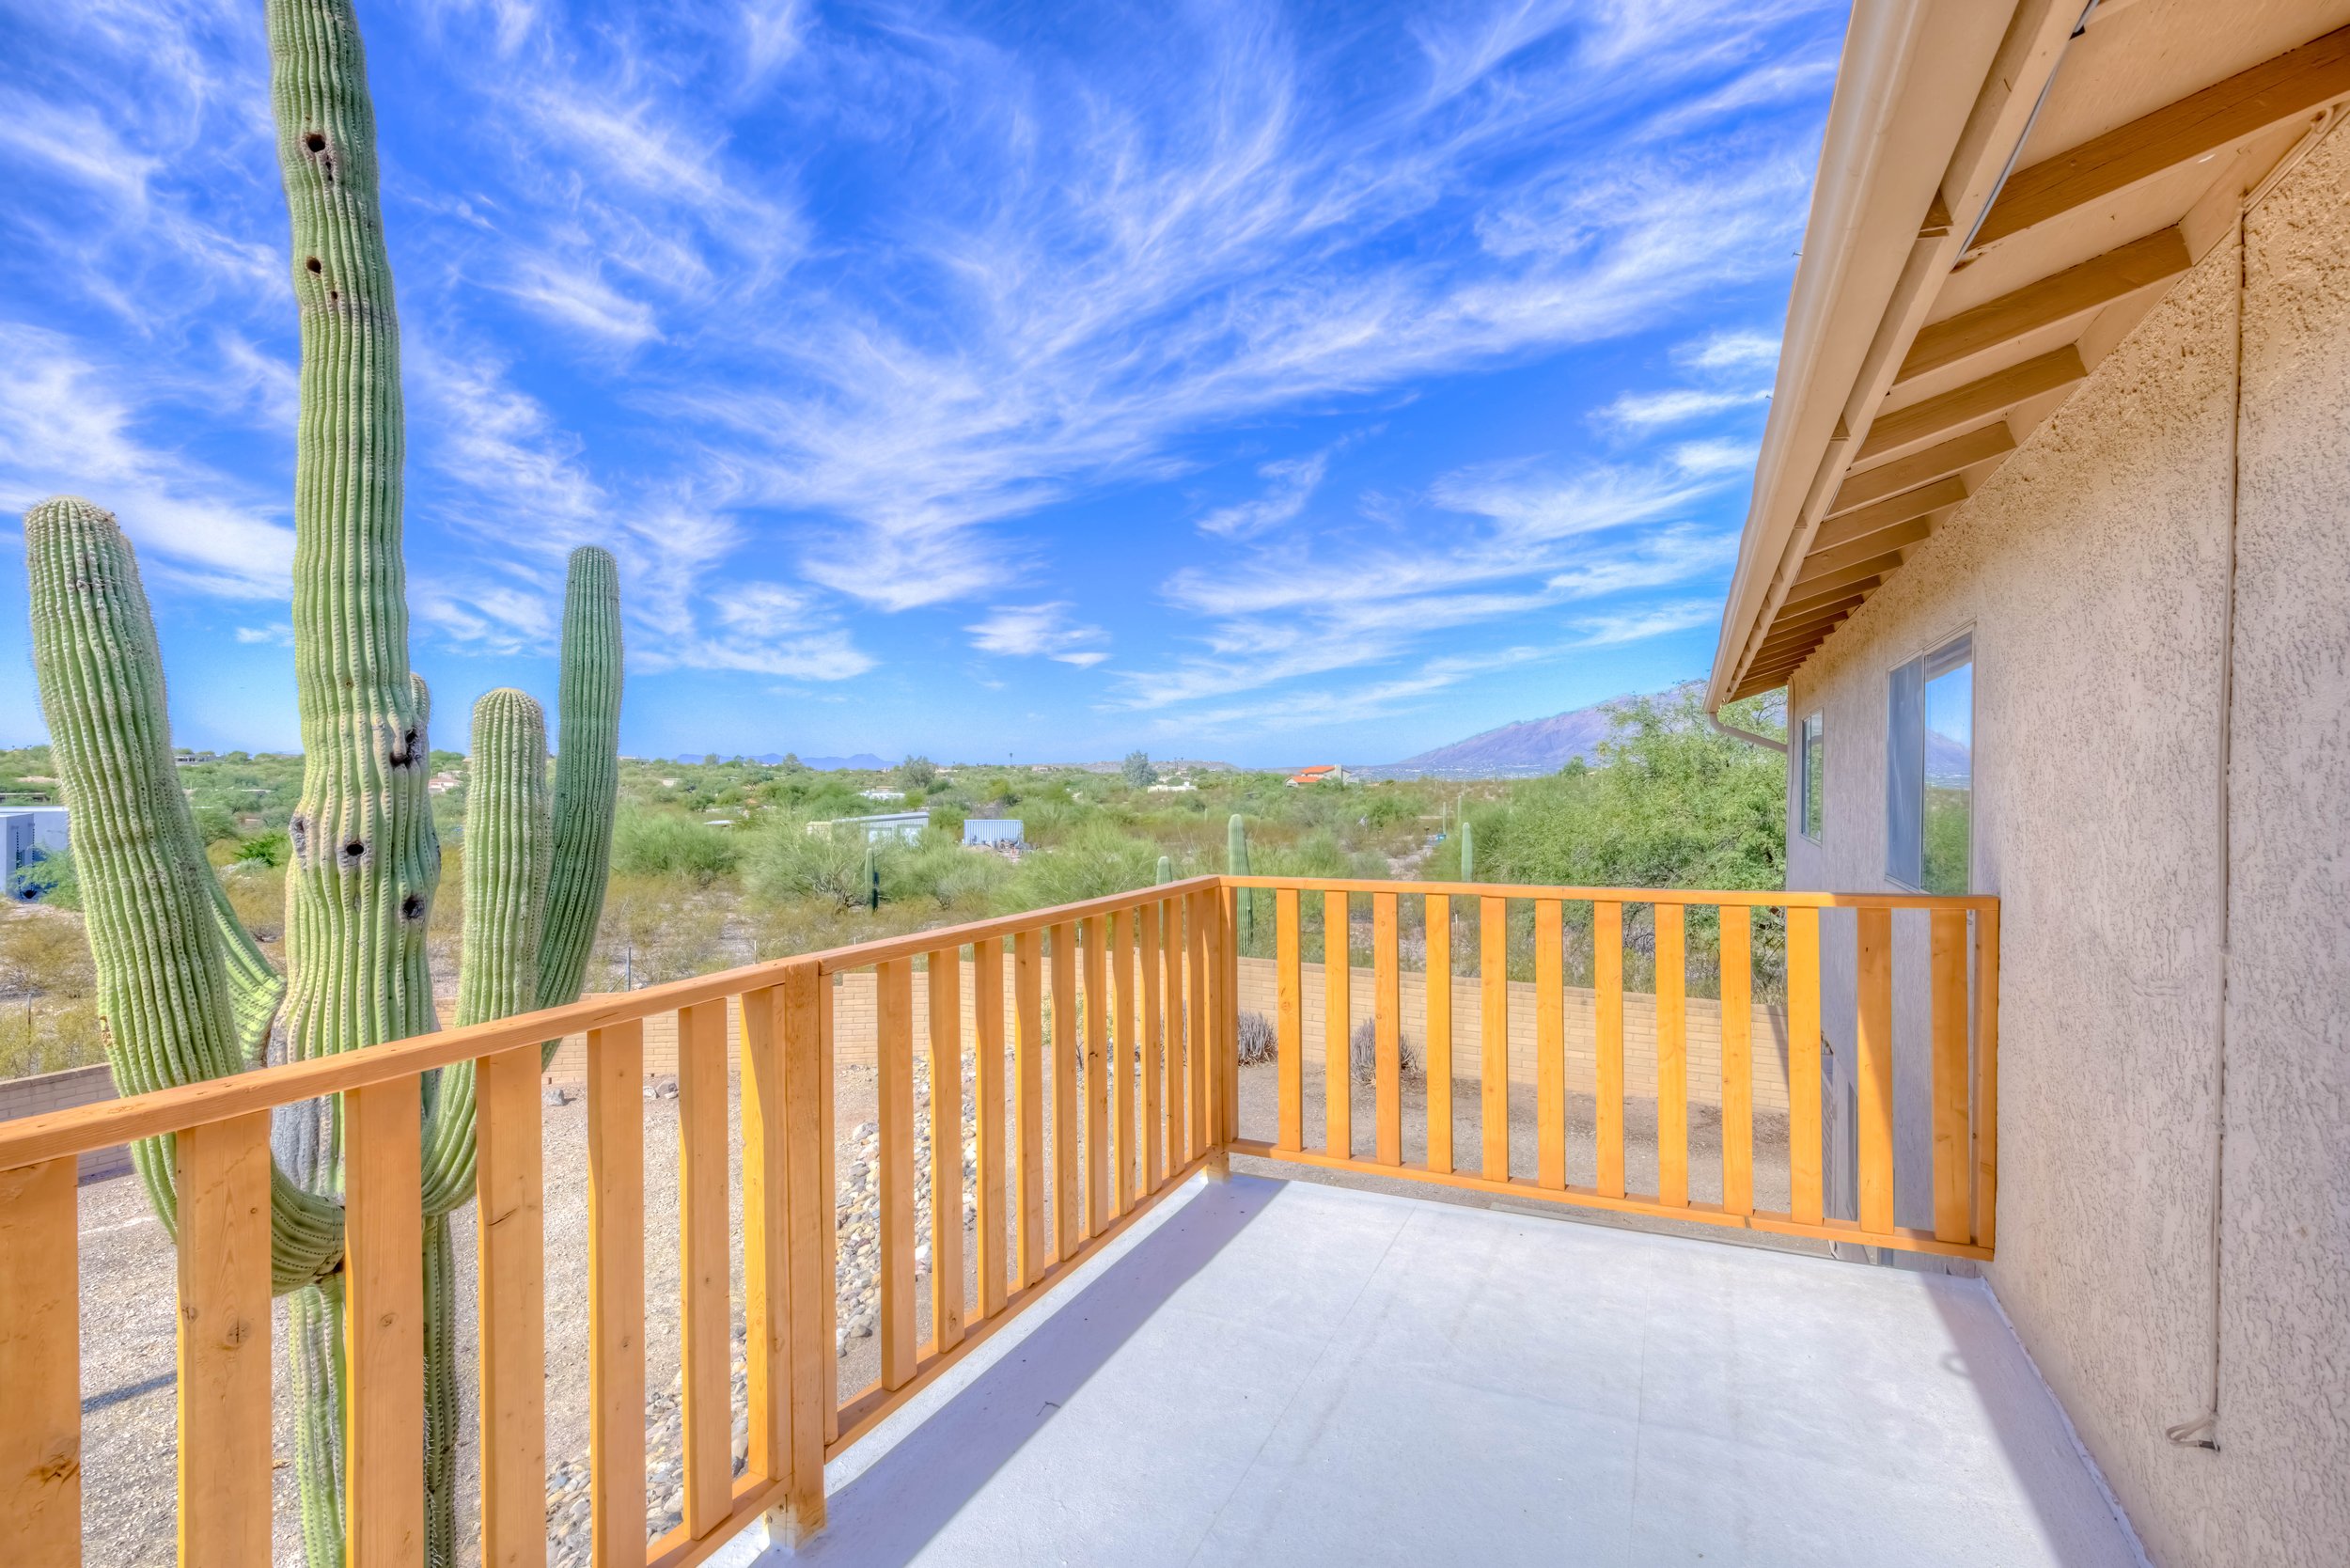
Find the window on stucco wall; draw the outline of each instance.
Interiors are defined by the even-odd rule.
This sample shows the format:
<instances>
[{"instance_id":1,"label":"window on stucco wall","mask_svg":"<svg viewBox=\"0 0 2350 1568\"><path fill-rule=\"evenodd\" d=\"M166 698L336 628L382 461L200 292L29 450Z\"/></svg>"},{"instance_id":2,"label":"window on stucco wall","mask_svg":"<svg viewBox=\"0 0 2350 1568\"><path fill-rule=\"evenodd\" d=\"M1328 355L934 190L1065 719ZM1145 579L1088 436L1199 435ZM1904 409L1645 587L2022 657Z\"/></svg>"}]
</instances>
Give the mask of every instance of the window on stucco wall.
<instances>
[{"instance_id":1,"label":"window on stucco wall","mask_svg":"<svg viewBox=\"0 0 2350 1568\"><path fill-rule=\"evenodd\" d=\"M1823 839L1825 808L1825 713L1815 712L1802 719L1798 755L1798 821L1801 833L1815 843Z\"/></svg>"},{"instance_id":2,"label":"window on stucco wall","mask_svg":"<svg viewBox=\"0 0 2350 1568\"><path fill-rule=\"evenodd\" d=\"M1934 893L1966 894L1971 882L1972 705L1971 637L1964 635L1891 671L1888 685L1887 800L1888 879Z\"/></svg>"}]
</instances>

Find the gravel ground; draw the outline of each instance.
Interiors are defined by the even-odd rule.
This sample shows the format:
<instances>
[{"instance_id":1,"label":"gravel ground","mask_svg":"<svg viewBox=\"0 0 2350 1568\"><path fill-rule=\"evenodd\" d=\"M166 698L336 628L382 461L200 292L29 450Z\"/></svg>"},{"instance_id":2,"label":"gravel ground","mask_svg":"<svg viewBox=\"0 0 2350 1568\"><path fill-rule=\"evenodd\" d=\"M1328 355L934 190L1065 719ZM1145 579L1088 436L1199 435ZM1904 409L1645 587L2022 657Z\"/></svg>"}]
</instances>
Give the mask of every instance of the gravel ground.
<instances>
[{"instance_id":1,"label":"gravel ground","mask_svg":"<svg viewBox=\"0 0 2350 1568\"><path fill-rule=\"evenodd\" d=\"M175 1560L174 1250L133 1179L97 1183L81 1191L86 1560L126 1568L164 1568ZM544 1107L547 1241L549 1535L556 1566L586 1562L588 1370L585 1105L575 1094ZM677 1113L666 1085L653 1085L646 1099L647 1345L650 1535L674 1528L682 1506L682 1362L678 1332ZM848 1398L878 1378L875 1084L870 1070L840 1070L835 1109L839 1237L838 1387ZM475 1225L469 1206L454 1216L462 1297L460 1362L463 1403L460 1497L478 1495L471 1298ZM275 1561L299 1563L298 1514L290 1456L290 1388L280 1356L276 1382ZM729 1138L736 1465L741 1467L744 1438L739 1138ZM1763 1118L1756 1125L1755 1183L1758 1208L1786 1207L1786 1130L1783 1119ZM1249 1161L1270 1172L1478 1204L1559 1210L1520 1200ZM1710 1111L1692 1107L1691 1197L1718 1196L1718 1124ZM1243 1135L1272 1137L1277 1091L1274 1069L1261 1065L1241 1072ZM928 1082L916 1072L917 1264L928 1269ZM1635 1105L1627 1111L1627 1179L1635 1190L1654 1182L1653 1120ZM1481 1146L1474 1079L1456 1083L1456 1162L1471 1168ZM1589 1183L1593 1166L1590 1101L1570 1104L1569 1180ZM1512 1172L1532 1175L1535 1139L1531 1090L1512 1093ZM965 1302L977 1299L969 1221L975 1152L968 1067L964 1089ZM1407 1080L1402 1096L1405 1162L1424 1159L1425 1084ZM1371 1085L1355 1085L1353 1112L1357 1152L1368 1152L1376 1108ZM1306 1138L1318 1147L1323 1121L1320 1085L1307 1085ZM927 1286L918 1293L917 1341L930 1335ZM287 1315L280 1302L273 1331L282 1344ZM1622 1223L1623 1217L1573 1210L1575 1216Z\"/></svg>"}]
</instances>

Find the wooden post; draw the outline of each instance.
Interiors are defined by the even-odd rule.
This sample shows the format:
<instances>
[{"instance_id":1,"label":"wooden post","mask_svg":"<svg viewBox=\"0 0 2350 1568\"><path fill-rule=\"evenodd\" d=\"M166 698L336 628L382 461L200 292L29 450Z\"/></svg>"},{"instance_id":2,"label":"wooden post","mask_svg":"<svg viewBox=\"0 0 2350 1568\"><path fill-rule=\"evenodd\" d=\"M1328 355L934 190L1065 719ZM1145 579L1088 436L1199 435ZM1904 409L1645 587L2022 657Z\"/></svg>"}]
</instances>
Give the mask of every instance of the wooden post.
<instances>
[{"instance_id":1,"label":"wooden post","mask_svg":"<svg viewBox=\"0 0 2350 1568\"><path fill-rule=\"evenodd\" d=\"M1688 1136L1684 987L1686 966L1684 909L1679 904L1657 903L1654 907L1656 1072L1656 1094L1659 1202L1684 1206L1688 1200Z\"/></svg>"},{"instance_id":2,"label":"wooden post","mask_svg":"<svg viewBox=\"0 0 2350 1568\"><path fill-rule=\"evenodd\" d=\"M1376 1157L1381 1164L1401 1165L1401 1014L1398 894L1381 893L1372 896L1373 922Z\"/></svg>"},{"instance_id":3,"label":"wooden post","mask_svg":"<svg viewBox=\"0 0 2350 1568\"><path fill-rule=\"evenodd\" d=\"M348 1568L410 1568L424 1561L423 1445L424 1441L420 1079L411 1074L344 1093L346 1231L344 1326L345 1353L345 1529ZM643 1553L642 1510L637 1525L637 1551Z\"/></svg>"},{"instance_id":4,"label":"wooden post","mask_svg":"<svg viewBox=\"0 0 2350 1568\"><path fill-rule=\"evenodd\" d=\"M1858 996L1856 1064L1858 1219L1863 1231L1889 1232L1895 1222L1893 1152L1893 1071L1891 911L1884 907L1856 910L1857 978Z\"/></svg>"},{"instance_id":5,"label":"wooden post","mask_svg":"<svg viewBox=\"0 0 2350 1568\"><path fill-rule=\"evenodd\" d=\"M903 1387L914 1375L916 1349L915 1161L912 960L902 958L884 961L876 966L878 1140L877 1161L879 1277L878 1331L882 1387L892 1390Z\"/></svg>"},{"instance_id":6,"label":"wooden post","mask_svg":"<svg viewBox=\"0 0 2350 1568\"><path fill-rule=\"evenodd\" d=\"M1003 994L1004 956L999 937L974 942L974 998L976 1123L975 1265L978 1286L977 1309L981 1321L999 1313L1006 1303L1009 1204L1007 1188L1005 1007Z\"/></svg>"},{"instance_id":7,"label":"wooden post","mask_svg":"<svg viewBox=\"0 0 2350 1568\"><path fill-rule=\"evenodd\" d=\"M1064 921L1050 928L1051 1024L1049 1077L1051 1093L1053 1224L1045 1260L1048 1264L1074 1255L1082 1240L1082 1169L1078 1145L1079 1071L1084 1058L1077 983L1076 926Z\"/></svg>"},{"instance_id":8,"label":"wooden post","mask_svg":"<svg viewBox=\"0 0 2350 1568\"><path fill-rule=\"evenodd\" d=\"M1041 932L1031 929L1014 934L1015 1037L1013 1042L1015 1197L1014 1201L1014 1274L1019 1288L1034 1284L1048 1263L1043 1161L1044 1110Z\"/></svg>"},{"instance_id":9,"label":"wooden post","mask_svg":"<svg viewBox=\"0 0 2350 1568\"><path fill-rule=\"evenodd\" d=\"M1721 1112L1723 1206L1732 1214L1749 1214L1752 1208L1751 909L1743 905L1724 905L1720 911Z\"/></svg>"},{"instance_id":10,"label":"wooden post","mask_svg":"<svg viewBox=\"0 0 2350 1568\"><path fill-rule=\"evenodd\" d=\"M1994 902L1976 910L1975 921L1976 944L1974 1036L1976 1091L1972 1126L1975 1143L1974 1240L1987 1249L1995 1247L1998 1181L1998 1066L2000 952L1999 948L2000 907Z\"/></svg>"},{"instance_id":11,"label":"wooden post","mask_svg":"<svg viewBox=\"0 0 2350 1568\"><path fill-rule=\"evenodd\" d=\"M728 1003L723 997L681 1010L677 1020L679 1235L682 1312L684 1524L689 1536L698 1538L726 1519L731 1511L730 1295L728 1120Z\"/></svg>"},{"instance_id":12,"label":"wooden post","mask_svg":"<svg viewBox=\"0 0 2350 1568\"><path fill-rule=\"evenodd\" d=\"M81 1420L77 1197L78 1158L70 1156L0 1171L0 1302L7 1302L9 1320L0 1338L0 1388L6 1388L8 1418L0 1422L0 1538L13 1562L70 1567L82 1561ZM262 1489L262 1507L267 1506L265 1476L246 1479Z\"/></svg>"},{"instance_id":13,"label":"wooden post","mask_svg":"<svg viewBox=\"0 0 2350 1568\"><path fill-rule=\"evenodd\" d=\"M932 1175L930 1290L934 1345L942 1352L958 1344L963 1338L964 1314L964 1272L963 1111L960 976L960 949L933 949L927 957L928 1037L931 1093L930 1148Z\"/></svg>"},{"instance_id":14,"label":"wooden post","mask_svg":"<svg viewBox=\"0 0 2350 1568\"><path fill-rule=\"evenodd\" d=\"M836 1292L832 1243L835 1216L833 1160L823 1108L833 1090L825 998L832 982L811 958L787 964L782 978L782 1068L786 1120L786 1266L789 1277L790 1407L788 1419L790 1482L781 1531L788 1545L805 1543L825 1523L823 1452L836 1402L833 1303Z\"/></svg>"},{"instance_id":15,"label":"wooden post","mask_svg":"<svg viewBox=\"0 0 2350 1568\"><path fill-rule=\"evenodd\" d=\"M741 999L743 1021L741 1111L748 1426L747 1470L753 1477L791 1481L792 1375L788 1143L789 1113L784 1077L785 992L778 984L745 993ZM791 1532L789 1508L769 1518L772 1531L788 1542Z\"/></svg>"},{"instance_id":16,"label":"wooden post","mask_svg":"<svg viewBox=\"0 0 2350 1568\"><path fill-rule=\"evenodd\" d=\"M540 1047L534 1043L477 1060L477 1234L482 1559L486 1568L545 1568L546 1544L544 1251Z\"/></svg>"},{"instance_id":17,"label":"wooden post","mask_svg":"<svg viewBox=\"0 0 2350 1568\"><path fill-rule=\"evenodd\" d=\"M1502 897L1480 896L1480 1086L1483 1178L1500 1183L1510 1181L1509 1065L1507 901Z\"/></svg>"},{"instance_id":18,"label":"wooden post","mask_svg":"<svg viewBox=\"0 0 2350 1568\"><path fill-rule=\"evenodd\" d=\"M1278 1104L1277 1144L1283 1151L1296 1152L1303 1148L1302 1121L1303 1054L1301 947L1299 895L1296 888L1281 887L1276 893L1277 1065Z\"/></svg>"},{"instance_id":19,"label":"wooden post","mask_svg":"<svg viewBox=\"0 0 2350 1568\"><path fill-rule=\"evenodd\" d=\"M591 1387L590 1459L591 1562L594 1568L642 1568L647 1544L646 1381L644 1356L643 1055L641 1020L632 1020L587 1032Z\"/></svg>"},{"instance_id":20,"label":"wooden post","mask_svg":"<svg viewBox=\"0 0 2350 1568\"><path fill-rule=\"evenodd\" d=\"M1108 1092L1109 1054L1104 1045L1110 1014L1105 991L1109 942L1107 916L1096 916L1083 923L1081 963L1085 1029L1084 1060L1085 1237L1099 1234L1109 1223Z\"/></svg>"},{"instance_id":21,"label":"wooden post","mask_svg":"<svg viewBox=\"0 0 2350 1568\"><path fill-rule=\"evenodd\" d=\"M1593 939L1595 991L1595 1130L1597 1190L1606 1197L1622 1197L1625 1193L1624 1164L1624 1074L1622 903L1603 901L1594 904Z\"/></svg>"},{"instance_id":22,"label":"wooden post","mask_svg":"<svg viewBox=\"0 0 2350 1568\"><path fill-rule=\"evenodd\" d=\"M1805 1224L1820 1224L1824 1215L1820 939L1819 912L1816 908L1789 906L1787 913L1791 1218Z\"/></svg>"},{"instance_id":23,"label":"wooden post","mask_svg":"<svg viewBox=\"0 0 2350 1568\"><path fill-rule=\"evenodd\" d=\"M1444 895L1431 894L1424 898L1426 1057L1427 1166L1431 1171L1446 1175L1453 1170L1452 1134L1452 988L1449 899Z\"/></svg>"}]
</instances>

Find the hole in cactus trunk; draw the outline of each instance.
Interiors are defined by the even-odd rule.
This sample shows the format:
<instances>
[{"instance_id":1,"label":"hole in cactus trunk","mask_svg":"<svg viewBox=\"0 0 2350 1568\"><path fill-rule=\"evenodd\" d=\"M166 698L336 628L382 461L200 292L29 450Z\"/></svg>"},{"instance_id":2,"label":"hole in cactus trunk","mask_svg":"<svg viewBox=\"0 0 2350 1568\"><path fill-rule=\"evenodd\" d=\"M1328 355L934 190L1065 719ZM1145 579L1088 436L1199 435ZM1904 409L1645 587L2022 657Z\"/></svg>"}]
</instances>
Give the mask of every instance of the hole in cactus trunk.
<instances>
[{"instance_id":1,"label":"hole in cactus trunk","mask_svg":"<svg viewBox=\"0 0 2350 1568\"><path fill-rule=\"evenodd\" d=\"M401 914L403 918L414 920L421 918L424 912L424 902L418 894L412 892L402 900Z\"/></svg>"},{"instance_id":2,"label":"hole in cactus trunk","mask_svg":"<svg viewBox=\"0 0 2350 1568\"><path fill-rule=\"evenodd\" d=\"M355 861L364 857L366 845L361 841L350 841L344 847L344 853L347 857Z\"/></svg>"},{"instance_id":3,"label":"hole in cactus trunk","mask_svg":"<svg viewBox=\"0 0 2350 1568\"><path fill-rule=\"evenodd\" d=\"M326 140L321 133L312 132L305 135L305 144L308 150L315 153L324 150Z\"/></svg>"},{"instance_id":4,"label":"hole in cactus trunk","mask_svg":"<svg viewBox=\"0 0 2350 1568\"><path fill-rule=\"evenodd\" d=\"M307 822L304 814L296 813L290 818L289 831L292 854L297 866L306 858Z\"/></svg>"},{"instance_id":5,"label":"hole in cactus trunk","mask_svg":"<svg viewBox=\"0 0 2350 1568\"><path fill-rule=\"evenodd\" d=\"M322 265L319 258L311 257L306 259L306 265L308 271L315 274L322 273Z\"/></svg>"},{"instance_id":6,"label":"hole in cactus trunk","mask_svg":"<svg viewBox=\"0 0 2350 1568\"><path fill-rule=\"evenodd\" d=\"M387 752L386 759L388 765L397 768L410 765L415 762L419 737L416 729L412 728L405 731L400 738Z\"/></svg>"}]
</instances>

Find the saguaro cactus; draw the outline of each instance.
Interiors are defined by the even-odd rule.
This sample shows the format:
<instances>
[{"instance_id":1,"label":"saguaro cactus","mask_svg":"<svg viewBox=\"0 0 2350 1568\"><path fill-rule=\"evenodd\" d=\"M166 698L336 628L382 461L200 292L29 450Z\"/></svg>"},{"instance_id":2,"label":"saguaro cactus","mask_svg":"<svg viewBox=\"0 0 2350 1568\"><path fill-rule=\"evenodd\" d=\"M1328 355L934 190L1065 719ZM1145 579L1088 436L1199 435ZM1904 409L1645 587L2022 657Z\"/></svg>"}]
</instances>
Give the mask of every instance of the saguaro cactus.
<instances>
[{"instance_id":1,"label":"saguaro cactus","mask_svg":"<svg viewBox=\"0 0 2350 1568\"><path fill-rule=\"evenodd\" d=\"M36 672L70 818L114 1075L124 1093L219 1077L255 1062L277 1027L288 1058L302 1059L424 1033L437 1027L424 938L441 863L426 790L430 695L409 667L401 537L402 416L392 283L383 240L371 109L351 0L267 0L273 89L302 336L292 615L305 773L291 832L286 979L280 980L228 907L204 855L172 763L157 642L130 545L110 514L73 497L41 503L25 520ZM530 698L492 692L475 711L461 1022L477 1022L576 999L608 875L621 664L617 569L607 553L588 547L572 554L563 634L561 743L550 810L543 717ZM289 1348L300 1402L294 1442L306 1557L318 1568L343 1562L340 1137L335 1106L323 1102L281 1112L274 1138L272 1287L291 1294ZM447 1214L472 1195L475 1158L473 1071L465 1064L429 1075L424 1120L428 1561L454 1557L455 1335ZM137 1146L135 1162L163 1221L177 1222L172 1148L160 1137Z\"/></svg>"},{"instance_id":2,"label":"saguaro cactus","mask_svg":"<svg viewBox=\"0 0 2350 1568\"><path fill-rule=\"evenodd\" d=\"M1474 847L1472 824L1464 816L1460 824L1460 879L1464 882L1475 882Z\"/></svg>"},{"instance_id":3,"label":"saguaro cactus","mask_svg":"<svg viewBox=\"0 0 2350 1568\"><path fill-rule=\"evenodd\" d=\"M1250 875L1248 849L1245 818L1241 813L1232 813L1228 822L1228 873L1236 876ZM1253 889L1239 889L1236 900L1237 950L1244 954L1253 951Z\"/></svg>"}]
</instances>

